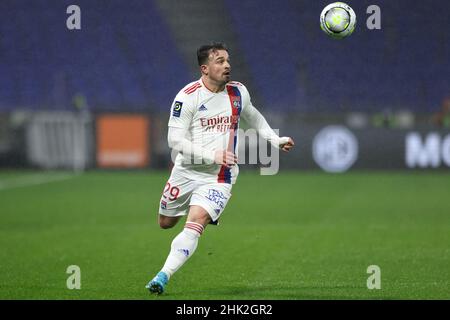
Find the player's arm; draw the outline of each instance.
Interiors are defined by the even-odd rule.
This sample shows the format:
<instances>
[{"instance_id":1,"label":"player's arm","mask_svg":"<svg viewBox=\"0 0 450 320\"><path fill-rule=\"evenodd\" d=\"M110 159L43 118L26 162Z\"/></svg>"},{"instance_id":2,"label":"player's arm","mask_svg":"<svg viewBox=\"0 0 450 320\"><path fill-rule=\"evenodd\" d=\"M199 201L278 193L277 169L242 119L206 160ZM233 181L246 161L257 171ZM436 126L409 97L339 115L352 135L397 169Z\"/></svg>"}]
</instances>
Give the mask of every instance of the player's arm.
<instances>
[{"instance_id":1,"label":"player's arm","mask_svg":"<svg viewBox=\"0 0 450 320\"><path fill-rule=\"evenodd\" d=\"M191 140L185 138L187 133L187 128L171 127L169 125L168 134L168 144L169 148L173 149L181 153L186 156L193 158L195 162L193 163L198 163L199 159L201 163L205 163L210 164L214 163L214 152L206 149L194 144Z\"/></svg>"},{"instance_id":2,"label":"player's arm","mask_svg":"<svg viewBox=\"0 0 450 320\"><path fill-rule=\"evenodd\" d=\"M220 165L224 165L228 167L232 166L237 162L237 158L235 154L231 152L223 150L217 150L217 151L205 149L200 146L195 144L190 140L186 138L187 128L169 127L168 134L168 143L169 147L181 153L186 156L191 157L194 161L194 163L200 163L211 164L215 163Z\"/></svg>"},{"instance_id":3,"label":"player's arm","mask_svg":"<svg viewBox=\"0 0 450 320\"><path fill-rule=\"evenodd\" d=\"M263 115L249 102L244 108L242 112L242 116L252 128L256 129L259 134L265 139L269 141L274 147L282 149L284 151L289 152L294 145L293 139L289 137L279 137L269 125Z\"/></svg>"}]
</instances>

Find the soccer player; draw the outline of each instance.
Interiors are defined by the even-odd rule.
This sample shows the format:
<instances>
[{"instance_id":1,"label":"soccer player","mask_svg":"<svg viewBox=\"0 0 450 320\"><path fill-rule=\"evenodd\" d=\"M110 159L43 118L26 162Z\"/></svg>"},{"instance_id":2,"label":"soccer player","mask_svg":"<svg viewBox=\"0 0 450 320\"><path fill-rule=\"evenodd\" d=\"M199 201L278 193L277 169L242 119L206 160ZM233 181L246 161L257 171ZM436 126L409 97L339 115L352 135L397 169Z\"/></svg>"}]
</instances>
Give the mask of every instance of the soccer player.
<instances>
[{"instance_id":1,"label":"soccer player","mask_svg":"<svg viewBox=\"0 0 450 320\"><path fill-rule=\"evenodd\" d=\"M236 149L237 151L237 131L241 115L263 138L287 153L294 145L294 141L289 137L279 137L270 127L259 111L252 105L249 93L243 84L230 80L231 65L228 50L222 42L202 46L196 51L201 73L200 79L185 86L176 96L171 107L168 134L168 146L178 152L170 177L164 188L160 202L159 215L159 226L164 229L174 227L182 216L187 215L184 230L173 239L170 252L161 270L146 286L150 292L162 294L171 276L190 258L197 248L198 240L208 224L216 224L231 196L232 185L236 182L238 171Z\"/></svg>"}]
</instances>

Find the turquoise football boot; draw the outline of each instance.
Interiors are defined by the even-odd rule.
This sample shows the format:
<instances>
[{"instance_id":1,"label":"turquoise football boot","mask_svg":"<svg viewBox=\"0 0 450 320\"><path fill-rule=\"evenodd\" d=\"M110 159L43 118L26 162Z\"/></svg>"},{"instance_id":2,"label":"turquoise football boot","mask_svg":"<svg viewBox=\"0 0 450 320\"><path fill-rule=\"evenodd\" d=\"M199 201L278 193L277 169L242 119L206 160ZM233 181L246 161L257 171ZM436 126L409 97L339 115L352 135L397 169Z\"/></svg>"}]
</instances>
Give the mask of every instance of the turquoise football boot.
<instances>
[{"instance_id":1,"label":"turquoise football boot","mask_svg":"<svg viewBox=\"0 0 450 320\"><path fill-rule=\"evenodd\" d=\"M165 273L161 271L146 285L146 287L151 293L162 294L168 282L168 277Z\"/></svg>"}]
</instances>

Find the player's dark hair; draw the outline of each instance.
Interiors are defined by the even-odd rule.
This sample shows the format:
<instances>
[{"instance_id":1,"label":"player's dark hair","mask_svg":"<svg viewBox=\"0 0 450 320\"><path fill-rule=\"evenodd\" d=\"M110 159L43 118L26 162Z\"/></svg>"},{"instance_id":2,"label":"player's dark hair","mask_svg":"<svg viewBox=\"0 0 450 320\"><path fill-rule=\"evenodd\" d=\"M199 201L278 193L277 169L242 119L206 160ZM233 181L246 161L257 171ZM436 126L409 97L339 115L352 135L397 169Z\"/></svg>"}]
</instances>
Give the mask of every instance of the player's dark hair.
<instances>
[{"instance_id":1,"label":"player's dark hair","mask_svg":"<svg viewBox=\"0 0 450 320\"><path fill-rule=\"evenodd\" d=\"M225 44L220 42L213 42L213 43L206 45L202 45L197 51L197 57L199 66L200 66L207 63L210 53L219 50L224 50L228 52L228 50Z\"/></svg>"}]
</instances>

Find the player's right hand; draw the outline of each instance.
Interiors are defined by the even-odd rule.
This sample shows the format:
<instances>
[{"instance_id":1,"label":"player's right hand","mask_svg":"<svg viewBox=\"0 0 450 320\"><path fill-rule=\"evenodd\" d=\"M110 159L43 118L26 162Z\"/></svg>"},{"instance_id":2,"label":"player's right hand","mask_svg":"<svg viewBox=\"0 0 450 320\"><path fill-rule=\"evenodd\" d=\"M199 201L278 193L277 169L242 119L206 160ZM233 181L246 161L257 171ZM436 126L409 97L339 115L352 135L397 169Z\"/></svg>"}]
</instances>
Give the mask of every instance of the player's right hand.
<instances>
[{"instance_id":1,"label":"player's right hand","mask_svg":"<svg viewBox=\"0 0 450 320\"><path fill-rule=\"evenodd\" d=\"M229 168L237 163L237 156L232 152L231 152L224 150L219 150L215 152L215 163L220 165L224 165L225 167Z\"/></svg>"},{"instance_id":2,"label":"player's right hand","mask_svg":"<svg viewBox=\"0 0 450 320\"><path fill-rule=\"evenodd\" d=\"M293 148L295 144L292 138L288 137L281 137L280 140L280 149L286 152L288 152Z\"/></svg>"}]
</instances>

